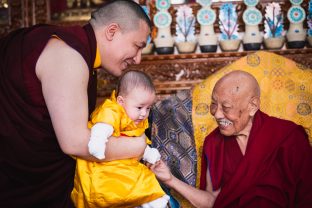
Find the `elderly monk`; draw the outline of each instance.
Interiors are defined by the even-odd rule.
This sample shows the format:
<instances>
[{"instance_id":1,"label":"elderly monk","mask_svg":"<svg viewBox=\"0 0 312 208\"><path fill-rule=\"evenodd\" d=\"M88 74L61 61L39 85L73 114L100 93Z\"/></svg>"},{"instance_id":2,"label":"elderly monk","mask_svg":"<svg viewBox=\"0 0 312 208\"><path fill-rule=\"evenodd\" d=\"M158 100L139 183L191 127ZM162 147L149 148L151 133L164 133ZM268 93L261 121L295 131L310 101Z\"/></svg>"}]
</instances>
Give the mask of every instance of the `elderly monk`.
<instances>
[{"instance_id":1,"label":"elderly monk","mask_svg":"<svg viewBox=\"0 0 312 208\"><path fill-rule=\"evenodd\" d=\"M206 137L203 147L202 164L200 187L201 191L182 182L170 174L169 169L161 162L151 167L157 176L161 180L168 186L179 192L196 207L263 207L267 208L274 207L312 207L312 149L309 143L307 134L302 127L290 121L280 119L269 116L259 110L260 104L260 90L257 81L251 74L241 71L233 71L222 78L217 82L213 90L210 108L211 114L215 117L218 127ZM214 195L212 191L222 189L218 195Z\"/></svg>"}]
</instances>

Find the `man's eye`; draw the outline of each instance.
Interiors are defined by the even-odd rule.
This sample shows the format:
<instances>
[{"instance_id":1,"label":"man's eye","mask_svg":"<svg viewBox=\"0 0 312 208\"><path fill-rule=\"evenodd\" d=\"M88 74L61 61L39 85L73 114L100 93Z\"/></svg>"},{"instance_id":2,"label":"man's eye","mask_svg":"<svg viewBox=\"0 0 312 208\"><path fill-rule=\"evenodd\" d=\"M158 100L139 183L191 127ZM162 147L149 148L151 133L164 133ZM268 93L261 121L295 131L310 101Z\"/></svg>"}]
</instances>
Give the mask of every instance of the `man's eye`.
<instances>
[{"instance_id":1,"label":"man's eye","mask_svg":"<svg viewBox=\"0 0 312 208\"><path fill-rule=\"evenodd\" d=\"M224 112L229 112L231 108L232 107L224 106L222 107Z\"/></svg>"},{"instance_id":2,"label":"man's eye","mask_svg":"<svg viewBox=\"0 0 312 208\"><path fill-rule=\"evenodd\" d=\"M212 108L216 108L216 104L215 103L211 103L210 107Z\"/></svg>"}]
</instances>

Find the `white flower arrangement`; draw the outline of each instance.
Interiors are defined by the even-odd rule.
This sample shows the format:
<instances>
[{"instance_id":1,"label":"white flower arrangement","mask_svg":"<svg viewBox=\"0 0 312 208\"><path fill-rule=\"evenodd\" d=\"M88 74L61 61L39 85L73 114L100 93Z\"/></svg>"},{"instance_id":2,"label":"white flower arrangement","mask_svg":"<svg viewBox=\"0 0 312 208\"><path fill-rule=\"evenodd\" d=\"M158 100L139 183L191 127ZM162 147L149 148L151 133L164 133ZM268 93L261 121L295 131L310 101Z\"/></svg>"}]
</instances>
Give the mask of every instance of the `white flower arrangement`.
<instances>
[{"instance_id":1,"label":"white flower arrangement","mask_svg":"<svg viewBox=\"0 0 312 208\"><path fill-rule=\"evenodd\" d=\"M237 19L238 17L236 11L236 5L234 5L231 3L226 3L221 6L219 16L219 26L221 31L220 40L234 40L239 39L238 28Z\"/></svg>"},{"instance_id":2,"label":"white flower arrangement","mask_svg":"<svg viewBox=\"0 0 312 208\"><path fill-rule=\"evenodd\" d=\"M283 28L283 15L281 12L281 8L279 4L280 3L276 3L272 2L274 3L270 3L266 6L265 13L265 22L264 20L265 32L264 36L265 38L274 37L281 37L283 36L285 32Z\"/></svg>"},{"instance_id":3,"label":"white flower arrangement","mask_svg":"<svg viewBox=\"0 0 312 208\"><path fill-rule=\"evenodd\" d=\"M184 6L180 6L177 10L176 17L176 36L175 38L176 42L192 42L196 41L195 32L195 22L196 22L194 14L193 16L193 11L191 7L187 5L182 5Z\"/></svg>"}]
</instances>

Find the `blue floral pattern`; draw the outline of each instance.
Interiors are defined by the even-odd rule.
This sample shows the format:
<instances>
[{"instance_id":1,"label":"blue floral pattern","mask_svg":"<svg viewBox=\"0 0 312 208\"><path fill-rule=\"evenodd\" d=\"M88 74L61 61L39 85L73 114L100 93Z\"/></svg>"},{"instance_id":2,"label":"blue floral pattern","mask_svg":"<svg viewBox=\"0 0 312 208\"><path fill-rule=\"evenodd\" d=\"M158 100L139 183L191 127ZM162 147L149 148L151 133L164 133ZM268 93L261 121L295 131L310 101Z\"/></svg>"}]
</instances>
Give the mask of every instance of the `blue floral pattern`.
<instances>
[{"instance_id":1,"label":"blue floral pattern","mask_svg":"<svg viewBox=\"0 0 312 208\"><path fill-rule=\"evenodd\" d=\"M247 8L243 14L243 21L244 21L246 25L256 25L260 24L260 23L262 19L262 15L260 11L258 9L254 8L248 8L248 10Z\"/></svg>"},{"instance_id":2,"label":"blue floral pattern","mask_svg":"<svg viewBox=\"0 0 312 208\"><path fill-rule=\"evenodd\" d=\"M154 23L157 28L162 28L169 27L172 21L172 18L169 12L165 11L159 11L161 12L157 12L153 19Z\"/></svg>"},{"instance_id":3,"label":"blue floral pattern","mask_svg":"<svg viewBox=\"0 0 312 208\"><path fill-rule=\"evenodd\" d=\"M206 8L203 8L199 10L197 14L197 19L199 23L199 24L204 25L211 25L215 22L216 18L216 14L214 10Z\"/></svg>"},{"instance_id":4,"label":"blue floral pattern","mask_svg":"<svg viewBox=\"0 0 312 208\"><path fill-rule=\"evenodd\" d=\"M212 0L197 0L195 1L203 7L210 6L212 4Z\"/></svg>"},{"instance_id":5,"label":"blue floral pattern","mask_svg":"<svg viewBox=\"0 0 312 208\"><path fill-rule=\"evenodd\" d=\"M235 5L231 3L226 3L221 6L219 16L219 25L221 32L220 39L223 40L230 40L228 39L234 40L239 38L238 33L238 28L237 19L238 17L236 11L236 5Z\"/></svg>"},{"instance_id":6,"label":"blue floral pattern","mask_svg":"<svg viewBox=\"0 0 312 208\"><path fill-rule=\"evenodd\" d=\"M290 0L291 4L295 5L299 5L304 1L302 0Z\"/></svg>"},{"instance_id":7,"label":"blue floral pattern","mask_svg":"<svg viewBox=\"0 0 312 208\"><path fill-rule=\"evenodd\" d=\"M169 9L171 5L169 0L157 0L156 3L156 8L159 10L165 10Z\"/></svg>"},{"instance_id":8,"label":"blue floral pattern","mask_svg":"<svg viewBox=\"0 0 312 208\"><path fill-rule=\"evenodd\" d=\"M288 11L287 16L288 20L292 23L300 23L304 21L305 17L305 12L303 8L299 6L292 6Z\"/></svg>"},{"instance_id":9,"label":"blue floral pattern","mask_svg":"<svg viewBox=\"0 0 312 208\"><path fill-rule=\"evenodd\" d=\"M259 0L244 0L244 4L248 6L254 7L255 6L258 4Z\"/></svg>"}]
</instances>

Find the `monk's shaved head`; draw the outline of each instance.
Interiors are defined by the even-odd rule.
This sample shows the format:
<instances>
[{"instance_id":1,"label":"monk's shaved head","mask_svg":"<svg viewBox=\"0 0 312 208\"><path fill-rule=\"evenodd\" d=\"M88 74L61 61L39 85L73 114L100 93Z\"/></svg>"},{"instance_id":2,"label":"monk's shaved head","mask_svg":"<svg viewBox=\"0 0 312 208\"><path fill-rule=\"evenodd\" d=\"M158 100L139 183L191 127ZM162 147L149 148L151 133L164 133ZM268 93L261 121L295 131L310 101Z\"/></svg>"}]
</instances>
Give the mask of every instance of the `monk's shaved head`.
<instances>
[{"instance_id":1,"label":"monk's shaved head","mask_svg":"<svg viewBox=\"0 0 312 208\"><path fill-rule=\"evenodd\" d=\"M90 22L94 28L100 27L102 26L106 26L111 23L116 23L120 26L123 31L130 31L138 29L139 25L139 21L144 21L149 27L151 29L152 24L149 18L140 5L131 0L109 0L102 6L92 13Z\"/></svg>"},{"instance_id":2,"label":"monk's shaved head","mask_svg":"<svg viewBox=\"0 0 312 208\"><path fill-rule=\"evenodd\" d=\"M256 79L250 74L244 71L236 70L238 71L233 71L229 73L224 76L219 80L217 82L215 86L213 91L217 90L218 89L226 90L227 91L234 96L244 96L248 95L252 97L255 97L260 98L260 88L258 83Z\"/></svg>"}]
</instances>

